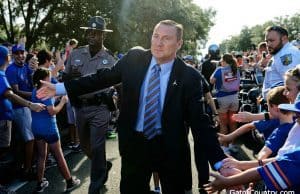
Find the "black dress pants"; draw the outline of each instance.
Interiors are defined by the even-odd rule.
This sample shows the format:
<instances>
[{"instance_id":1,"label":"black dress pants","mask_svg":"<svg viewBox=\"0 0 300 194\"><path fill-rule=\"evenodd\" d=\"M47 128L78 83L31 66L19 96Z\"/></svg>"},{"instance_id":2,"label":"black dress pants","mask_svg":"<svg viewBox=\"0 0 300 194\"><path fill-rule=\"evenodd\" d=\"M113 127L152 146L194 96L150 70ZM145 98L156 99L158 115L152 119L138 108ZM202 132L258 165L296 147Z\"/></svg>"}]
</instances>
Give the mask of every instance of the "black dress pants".
<instances>
[{"instance_id":1,"label":"black dress pants","mask_svg":"<svg viewBox=\"0 0 300 194\"><path fill-rule=\"evenodd\" d=\"M182 174L183 170L176 169L175 161L170 161L169 154L165 150L164 138L161 134L148 141L141 133L136 133L133 139L130 143L130 148L127 152L122 154L121 181L120 186L120 190L121 194L148 194L150 191L150 183L152 172L158 172L162 188L162 193L167 194L184 194L184 183Z\"/></svg>"}]
</instances>

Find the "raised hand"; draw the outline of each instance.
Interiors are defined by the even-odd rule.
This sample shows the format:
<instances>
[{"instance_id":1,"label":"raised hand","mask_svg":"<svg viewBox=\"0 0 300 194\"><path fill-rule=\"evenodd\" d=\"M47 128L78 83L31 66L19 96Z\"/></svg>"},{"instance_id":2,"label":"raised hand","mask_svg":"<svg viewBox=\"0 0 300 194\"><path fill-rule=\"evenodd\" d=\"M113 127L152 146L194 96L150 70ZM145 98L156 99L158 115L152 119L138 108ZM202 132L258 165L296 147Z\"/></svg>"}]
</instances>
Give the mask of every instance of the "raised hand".
<instances>
[{"instance_id":1,"label":"raised hand","mask_svg":"<svg viewBox=\"0 0 300 194\"><path fill-rule=\"evenodd\" d=\"M29 61L29 65L30 69L32 69L34 72L38 67L38 61L37 57L33 56Z\"/></svg>"},{"instance_id":2,"label":"raised hand","mask_svg":"<svg viewBox=\"0 0 300 194\"><path fill-rule=\"evenodd\" d=\"M41 80L39 81L44 85L39 89L37 91L37 98L44 100L48 99L55 96L56 92L55 85L50 83L50 82L45 81Z\"/></svg>"},{"instance_id":3,"label":"raised hand","mask_svg":"<svg viewBox=\"0 0 300 194\"><path fill-rule=\"evenodd\" d=\"M69 101L67 95L63 95L65 96L62 96L61 101L64 101L62 102L67 103Z\"/></svg>"}]
</instances>

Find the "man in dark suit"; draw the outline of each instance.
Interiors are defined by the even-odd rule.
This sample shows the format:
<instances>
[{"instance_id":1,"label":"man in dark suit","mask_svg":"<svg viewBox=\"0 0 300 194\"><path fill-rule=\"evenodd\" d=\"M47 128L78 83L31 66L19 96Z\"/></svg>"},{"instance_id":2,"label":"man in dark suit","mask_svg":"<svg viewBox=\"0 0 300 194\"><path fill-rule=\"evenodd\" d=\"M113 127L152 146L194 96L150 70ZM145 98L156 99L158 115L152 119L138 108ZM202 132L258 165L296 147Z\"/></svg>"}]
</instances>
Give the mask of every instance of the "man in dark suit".
<instances>
[{"instance_id":1,"label":"man in dark suit","mask_svg":"<svg viewBox=\"0 0 300 194\"><path fill-rule=\"evenodd\" d=\"M122 82L122 93L121 111L118 122L119 142L119 148L122 159L121 178L120 190L122 194L149 194L149 182L153 171L158 172L163 194L184 194L184 181L182 177L186 177L186 160L189 150L187 127L191 128L196 133L200 133L197 141L201 141L202 148L207 154L211 165L218 169L221 160L226 157L220 147L215 135L209 128L209 118L203 113L203 96L201 82L201 77L198 71L192 67L185 64L180 58L176 57L176 53L182 46L183 29L181 25L171 20L165 20L158 23L154 29L151 42L151 51L138 47L132 49L111 68L98 70L96 74L69 81L55 86L44 82L44 87L38 91L38 97L43 98L67 92L72 104L78 103L77 96L104 88ZM154 113L149 117L148 112ZM154 108L149 111L149 107ZM156 86L160 89L155 90ZM149 119L152 123L148 123Z\"/></svg>"}]
</instances>

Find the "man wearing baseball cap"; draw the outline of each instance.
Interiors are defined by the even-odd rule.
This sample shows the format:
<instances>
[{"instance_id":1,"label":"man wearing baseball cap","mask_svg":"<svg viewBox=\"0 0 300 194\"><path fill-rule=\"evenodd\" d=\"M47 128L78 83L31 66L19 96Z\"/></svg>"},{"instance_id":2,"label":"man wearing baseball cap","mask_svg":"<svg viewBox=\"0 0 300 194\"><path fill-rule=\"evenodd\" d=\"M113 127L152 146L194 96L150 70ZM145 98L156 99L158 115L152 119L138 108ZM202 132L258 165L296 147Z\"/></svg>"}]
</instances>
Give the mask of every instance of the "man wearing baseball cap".
<instances>
[{"instance_id":1,"label":"man wearing baseball cap","mask_svg":"<svg viewBox=\"0 0 300 194\"><path fill-rule=\"evenodd\" d=\"M5 73L9 83L12 88L12 91L16 94L26 99L31 99L31 93L33 88L31 81L31 71L27 65L25 65L25 49L24 45L17 44L12 47L12 51L13 61L7 68ZM22 172L22 178L26 180L33 178L31 169L33 152L34 141L34 137L32 133L31 126L31 112L29 108L25 106L20 105L13 103L13 108L14 116L13 121L16 125L16 130L20 135L20 136L25 143L25 155L24 168Z\"/></svg>"},{"instance_id":2,"label":"man wearing baseball cap","mask_svg":"<svg viewBox=\"0 0 300 194\"><path fill-rule=\"evenodd\" d=\"M8 149L10 145L11 137L11 121L13 118L13 111L12 102L16 103L25 107L27 107L34 111L38 112L45 109L45 105L38 103L32 103L29 101L17 95L13 92L5 74L5 70L10 60L9 52L7 48L3 46L0 46L0 158L2 158Z\"/></svg>"},{"instance_id":3,"label":"man wearing baseball cap","mask_svg":"<svg viewBox=\"0 0 300 194\"><path fill-rule=\"evenodd\" d=\"M76 121L81 148L91 161L90 183L89 190L89 194L99 194L108 177L108 172L112 166L111 162L106 161L105 142L105 137L109 122L110 114L109 106L107 104L107 90L103 90L79 96L73 104L72 104L75 108ZM100 16L94 16L89 19L87 26L80 28L85 30L88 45L83 46L73 50L69 57L68 57L63 78L64 80L73 79L95 73L99 69L112 67L115 63L115 59L103 45L104 34L108 32L112 32L112 30L107 29L105 20Z\"/></svg>"}]
</instances>

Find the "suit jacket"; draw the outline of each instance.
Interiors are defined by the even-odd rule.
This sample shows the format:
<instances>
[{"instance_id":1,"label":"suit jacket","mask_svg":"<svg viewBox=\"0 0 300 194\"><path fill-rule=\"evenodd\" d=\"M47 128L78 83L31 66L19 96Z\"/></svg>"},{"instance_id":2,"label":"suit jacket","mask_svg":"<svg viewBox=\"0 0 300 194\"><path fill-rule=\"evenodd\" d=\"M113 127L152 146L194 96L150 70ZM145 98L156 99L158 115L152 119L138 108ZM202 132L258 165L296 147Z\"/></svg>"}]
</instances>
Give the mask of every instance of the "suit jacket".
<instances>
[{"instance_id":1,"label":"suit jacket","mask_svg":"<svg viewBox=\"0 0 300 194\"><path fill-rule=\"evenodd\" d=\"M201 141L202 149L208 154L208 158L211 164L221 160L226 157L220 147L216 136L209 126L209 119L207 115L203 113L202 98L201 77L198 71L192 67L184 63L180 58L176 58L169 79L162 115L162 133L165 139L164 148L168 154L167 158L173 166L184 165L186 155L189 150L188 135L187 126L191 128L194 132L199 133L199 139L196 141ZM110 69L101 69L95 74L75 80L65 82L65 86L71 103L76 103L77 96L111 86L122 82L122 95L121 110L118 122L119 144L119 148L121 156L128 153L132 150L130 142L134 136L135 126L137 122L137 116L139 104L139 99L141 87L152 57L151 51L140 48L131 49L131 50Z\"/></svg>"}]
</instances>

